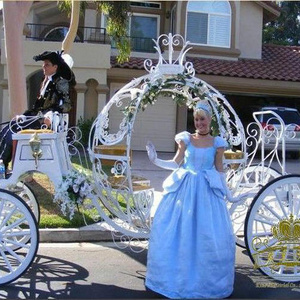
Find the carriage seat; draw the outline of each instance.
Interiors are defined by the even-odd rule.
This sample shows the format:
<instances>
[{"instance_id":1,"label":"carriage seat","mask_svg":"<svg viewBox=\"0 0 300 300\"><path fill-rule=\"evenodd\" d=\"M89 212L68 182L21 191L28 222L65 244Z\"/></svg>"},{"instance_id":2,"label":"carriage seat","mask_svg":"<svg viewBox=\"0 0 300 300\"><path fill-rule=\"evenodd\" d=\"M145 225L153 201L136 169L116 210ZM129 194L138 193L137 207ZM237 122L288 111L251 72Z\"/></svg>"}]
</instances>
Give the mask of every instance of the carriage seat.
<instances>
[{"instance_id":1,"label":"carriage seat","mask_svg":"<svg viewBox=\"0 0 300 300\"><path fill-rule=\"evenodd\" d=\"M20 131L19 130L18 134L32 134L36 133L40 134L45 133L54 133L54 131L50 129L24 129Z\"/></svg>"},{"instance_id":2,"label":"carriage seat","mask_svg":"<svg viewBox=\"0 0 300 300\"><path fill-rule=\"evenodd\" d=\"M132 160L132 149L129 150L129 157L127 157L127 146L124 144L120 144L116 145L99 145L94 147L94 151L97 157L101 161L101 165L107 167L113 167L116 162L126 161L130 167ZM141 191L144 190L151 189L150 180L140 176L132 175L131 178L133 192ZM129 186L128 180L125 175L120 175L114 174L116 175L108 176L108 181L113 189L117 189L123 186Z\"/></svg>"},{"instance_id":3,"label":"carriage seat","mask_svg":"<svg viewBox=\"0 0 300 300\"><path fill-rule=\"evenodd\" d=\"M54 113L52 120L52 129L24 129L12 135L13 143L12 163L13 175L17 176L31 170L35 170L47 174L53 182L59 182L63 176L67 174L71 169L71 165L66 136L67 136L68 120L68 114L62 114ZM40 143L39 147L40 151L39 157L34 156L31 142ZM35 134L37 134L36 141L32 140ZM49 176L49 170L55 170Z\"/></svg>"},{"instance_id":4,"label":"carriage seat","mask_svg":"<svg viewBox=\"0 0 300 300\"><path fill-rule=\"evenodd\" d=\"M96 154L100 154L99 157L102 165L107 166L114 166L115 162L119 160L127 160L127 150L126 145L122 144L118 144L120 145L99 145L94 147L94 151ZM129 157L129 164L131 164L132 150L130 150Z\"/></svg>"},{"instance_id":5,"label":"carriage seat","mask_svg":"<svg viewBox=\"0 0 300 300\"><path fill-rule=\"evenodd\" d=\"M135 192L150 189L152 188L150 184L150 180L145 178L141 176L132 175L131 179L132 183L132 188L134 193ZM112 188L114 189L118 189L123 186L129 186L128 181L124 175L114 175L112 176L108 176L108 180L111 185Z\"/></svg>"}]
</instances>

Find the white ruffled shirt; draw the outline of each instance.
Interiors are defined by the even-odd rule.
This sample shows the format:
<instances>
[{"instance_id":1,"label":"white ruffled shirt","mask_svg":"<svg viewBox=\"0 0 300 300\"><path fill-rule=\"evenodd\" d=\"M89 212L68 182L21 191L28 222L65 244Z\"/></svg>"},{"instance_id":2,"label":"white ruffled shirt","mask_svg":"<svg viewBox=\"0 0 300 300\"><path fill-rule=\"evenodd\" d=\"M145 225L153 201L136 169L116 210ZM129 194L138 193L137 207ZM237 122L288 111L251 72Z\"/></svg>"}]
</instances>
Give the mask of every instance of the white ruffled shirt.
<instances>
[{"instance_id":1,"label":"white ruffled shirt","mask_svg":"<svg viewBox=\"0 0 300 300\"><path fill-rule=\"evenodd\" d=\"M52 81L52 77L56 74L51 74L53 75L48 76L47 80L45 84L41 90L40 93L41 96L44 96L46 89L50 81Z\"/></svg>"}]
</instances>

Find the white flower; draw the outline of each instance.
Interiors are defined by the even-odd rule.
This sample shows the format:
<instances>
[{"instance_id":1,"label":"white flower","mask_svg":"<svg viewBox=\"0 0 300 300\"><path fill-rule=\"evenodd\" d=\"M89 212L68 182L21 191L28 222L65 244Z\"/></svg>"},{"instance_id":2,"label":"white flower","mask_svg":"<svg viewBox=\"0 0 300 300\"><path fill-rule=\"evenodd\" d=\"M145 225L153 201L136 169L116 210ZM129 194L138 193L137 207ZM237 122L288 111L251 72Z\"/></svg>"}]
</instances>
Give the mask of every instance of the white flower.
<instances>
[{"instance_id":1,"label":"white flower","mask_svg":"<svg viewBox=\"0 0 300 300\"><path fill-rule=\"evenodd\" d=\"M83 205L84 199L90 196L93 190L93 188L88 178L84 173L75 170L71 170L63 179L56 190L53 200L54 202L59 204L62 212L66 216L68 215L71 220L74 215L76 209L78 205Z\"/></svg>"},{"instance_id":2,"label":"white flower","mask_svg":"<svg viewBox=\"0 0 300 300\"><path fill-rule=\"evenodd\" d=\"M77 184L73 184L73 186L72 187L74 192L77 193L78 193L79 189L79 186Z\"/></svg>"}]
</instances>

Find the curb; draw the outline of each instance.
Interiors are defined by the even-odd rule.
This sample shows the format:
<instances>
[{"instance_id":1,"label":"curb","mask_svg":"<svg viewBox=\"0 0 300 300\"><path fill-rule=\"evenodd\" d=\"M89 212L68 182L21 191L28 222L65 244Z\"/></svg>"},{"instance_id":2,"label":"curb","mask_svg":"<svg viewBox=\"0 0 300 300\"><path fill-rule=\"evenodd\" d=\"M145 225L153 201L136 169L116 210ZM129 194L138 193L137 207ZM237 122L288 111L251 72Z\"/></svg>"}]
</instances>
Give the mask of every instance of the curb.
<instances>
[{"instance_id":1,"label":"curb","mask_svg":"<svg viewBox=\"0 0 300 300\"><path fill-rule=\"evenodd\" d=\"M78 228L63 228L61 229L39 229L39 241L43 243L55 243L88 242L106 242L113 241L112 235L111 231L107 230L103 231L99 230L93 230Z\"/></svg>"},{"instance_id":2,"label":"curb","mask_svg":"<svg viewBox=\"0 0 300 300\"><path fill-rule=\"evenodd\" d=\"M113 242L114 240L112 234L113 233L117 236L123 236L123 234L116 231L113 227L109 225L104 221L100 222L78 228L63 228L39 229L39 241L43 243L55 243L88 242ZM161 192L155 191L154 203L153 204L152 217L154 214L158 204L161 199Z\"/></svg>"}]
</instances>

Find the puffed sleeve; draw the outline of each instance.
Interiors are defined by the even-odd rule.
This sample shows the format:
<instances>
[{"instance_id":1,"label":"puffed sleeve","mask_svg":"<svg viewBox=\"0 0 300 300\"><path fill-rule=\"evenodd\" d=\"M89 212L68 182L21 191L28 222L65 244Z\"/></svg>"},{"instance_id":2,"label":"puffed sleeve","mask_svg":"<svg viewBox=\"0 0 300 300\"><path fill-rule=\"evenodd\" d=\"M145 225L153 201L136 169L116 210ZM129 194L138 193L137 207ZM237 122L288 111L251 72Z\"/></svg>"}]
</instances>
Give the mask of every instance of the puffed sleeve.
<instances>
[{"instance_id":1,"label":"puffed sleeve","mask_svg":"<svg viewBox=\"0 0 300 300\"><path fill-rule=\"evenodd\" d=\"M188 145L190 142L190 133L186 131L179 133L175 136L175 140L178 144L181 140L182 141L186 144L184 145Z\"/></svg>"},{"instance_id":2,"label":"puffed sleeve","mask_svg":"<svg viewBox=\"0 0 300 300\"><path fill-rule=\"evenodd\" d=\"M217 136L216 138L215 136L215 140L214 144L215 148L228 148L228 144L226 140L225 140L221 137Z\"/></svg>"}]
</instances>

